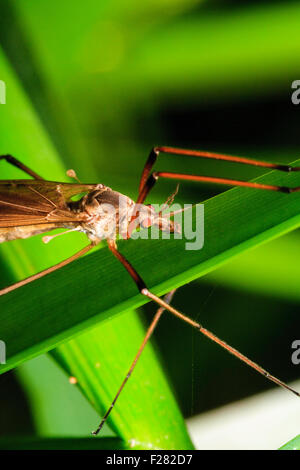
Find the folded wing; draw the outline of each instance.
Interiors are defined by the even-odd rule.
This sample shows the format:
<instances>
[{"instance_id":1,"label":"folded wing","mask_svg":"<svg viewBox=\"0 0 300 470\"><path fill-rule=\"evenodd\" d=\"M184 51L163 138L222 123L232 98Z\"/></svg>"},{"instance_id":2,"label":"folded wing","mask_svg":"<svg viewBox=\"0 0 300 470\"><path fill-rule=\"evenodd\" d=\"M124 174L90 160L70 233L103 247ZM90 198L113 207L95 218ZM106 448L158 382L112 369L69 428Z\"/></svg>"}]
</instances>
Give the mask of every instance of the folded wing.
<instances>
[{"instance_id":1,"label":"folded wing","mask_svg":"<svg viewBox=\"0 0 300 470\"><path fill-rule=\"evenodd\" d=\"M75 213L68 207L68 203L73 196L95 189L98 185L86 184L79 184L63 183L35 180L2 180L0 183L0 227L12 227L28 225L79 222L85 220L85 214Z\"/></svg>"}]
</instances>

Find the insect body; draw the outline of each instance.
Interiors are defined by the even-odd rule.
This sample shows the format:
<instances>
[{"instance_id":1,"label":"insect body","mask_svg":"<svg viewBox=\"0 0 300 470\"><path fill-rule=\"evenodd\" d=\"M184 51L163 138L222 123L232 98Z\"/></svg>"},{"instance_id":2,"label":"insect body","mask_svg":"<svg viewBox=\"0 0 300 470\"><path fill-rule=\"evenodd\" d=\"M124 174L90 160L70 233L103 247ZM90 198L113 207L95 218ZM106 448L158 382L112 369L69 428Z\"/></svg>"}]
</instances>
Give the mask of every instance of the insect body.
<instances>
[{"instance_id":1,"label":"insect body","mask_svg":"<svg viewBox=\"0 0 300 470\"><path fill-rule=\"evenodd\" d=\"M299 171L300 167L296 167L201 151L186 150L167 147L157 147L152 150L144 167L140 182L137 202L101 184L62 183L47 181L10 155L0 156L0 160L3 159L30 175L34 179L28 180L12 180L0 181L0 242L29 237L36 234L50 231L57 228L65 228L69 231L80 231L85 232L91 243L74 255L58 264L13 285L0 290L0 296L66 265L90 250L102 240L106 240L109 248L113 254L122 264L135 283L140 293L158 304L159 308L148 329L146 335L136 356L111 405L94 434L99 432L131 374L164 309L168 311L197 329L204 335L270 380L292 392L299 397L299 393L277 378L219 338L200 324L185 315L170 305L173 293L169 293L163 300L148 290L145 282L131 264L119 251L117 245L118 236L128 239L135 228L157 226L160 230L174 232L181 230L171 219L172 213L163 215L162 210L156 212L152 206L144 204L145 200L155 183L160 178L206 182L288 193L300 191L300 187L293 188L215 177L166 172L152 172L153 166L160 152L165 153L227 161L289 172ZM72 197L84 194L79 200L73 200ZM173 201L175 193L166 202Z\"/></svg>"},{"instance_id":2,"label":"insect body","mask_svg":"<svg viewBox=\"0 0 300 470\"><path fill-rule=\"evenodd\" d=\"M0 182L0 243L20 238L25 238L59 228L64 228L85 232L92 243L96 244L105 239L114 241L119 233L126 239L130 223L136 214L140 226L157 225L160 229L174 231L174 225L173 221L156 213L151 206L138 204L138 214L137 214L136 203L128 197L101 184L88 185L63 183L35 180L22 180L13 182L7 181ZM72 201L71 197L83 192L87 193L79 201Z\"/></svg>"}]
</instances>

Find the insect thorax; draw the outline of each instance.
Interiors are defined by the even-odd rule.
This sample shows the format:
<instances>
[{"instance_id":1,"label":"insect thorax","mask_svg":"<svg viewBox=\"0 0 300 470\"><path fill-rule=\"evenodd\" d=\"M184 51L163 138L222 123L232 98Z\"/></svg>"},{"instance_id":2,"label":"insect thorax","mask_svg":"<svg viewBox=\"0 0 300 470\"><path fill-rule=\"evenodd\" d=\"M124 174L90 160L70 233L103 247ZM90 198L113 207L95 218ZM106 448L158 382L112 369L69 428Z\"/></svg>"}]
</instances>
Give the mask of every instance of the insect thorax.
<instances>
[{"instance_id":1,"label":"insect thorax","mask_svg":"<svg viewBox=\"0 0 300 470\"><path fill-rule=\"evenodd\" d=\"M135 202L128 197L107 187L104 186L92 191L87 194L79 201L72 203L71 209L76 212L85 212L87 220L81 224L83 230L92 241L97 242L106 239L115 239L119 233L126 233L127 229L135 203Z\"/></svg>"}]
</instances>

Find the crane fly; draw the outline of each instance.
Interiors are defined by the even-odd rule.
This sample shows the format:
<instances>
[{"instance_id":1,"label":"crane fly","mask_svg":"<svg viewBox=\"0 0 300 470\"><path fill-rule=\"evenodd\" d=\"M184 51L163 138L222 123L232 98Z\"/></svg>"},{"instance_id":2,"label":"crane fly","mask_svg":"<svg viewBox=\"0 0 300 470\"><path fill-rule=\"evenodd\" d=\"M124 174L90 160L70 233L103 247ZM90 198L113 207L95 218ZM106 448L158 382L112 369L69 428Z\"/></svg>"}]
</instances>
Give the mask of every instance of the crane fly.
<instances>
[{"instance_id":1,"label":"crane fly","mask_svg":"<svg viewBox=\"0 0 300 470\"><path fill-rule=\"evenodd\" d=\"M166 214L155 211L154 207L145 203L146 198L159 178L211 183L287 193L300 191L300 187L293 188L224 178L152 170L160 153L227 161L287 172L300 171L300 167L295 167L240 157L202 151L188 150L169 147L154 147L151 152L144 166L140 181L137 202L118 192L102 184L66 183L47 181L11 155L0 156L0 160L4 160L28 174L33 179L15 180L0 180L0 242L25 238L59 228L65 228L69 231L81 231L87 235L90 244L65 260L45 270L1 290L0 295L4 295L18 288L66 265L88 252L100 242L106 240L109 249L125 268L137 287L140 293L156 303L159 307L126 376L98 427L92 434L98 434L112 410L165 309L198 330L204 335L271 381L300 397L300 393L268 372L200 324L173 307L171 303L174 291L170 292L162 299L151 292L142 278L127 259L119 251L117 245L118 236L130 239L133 229L157 226L162 231L178 232L181 228L171 219L172 213ZM106 206L113 207L115 219L112 224L111 212L105 210ZM77 178L74 170L69 170L68 175ZM167 206L174 199L176 192L167 201ZM82 195L76 200L71 199L77 195ZM48 241L54 237L48 236L44 241Z\"/></svg>"}]
</instances>

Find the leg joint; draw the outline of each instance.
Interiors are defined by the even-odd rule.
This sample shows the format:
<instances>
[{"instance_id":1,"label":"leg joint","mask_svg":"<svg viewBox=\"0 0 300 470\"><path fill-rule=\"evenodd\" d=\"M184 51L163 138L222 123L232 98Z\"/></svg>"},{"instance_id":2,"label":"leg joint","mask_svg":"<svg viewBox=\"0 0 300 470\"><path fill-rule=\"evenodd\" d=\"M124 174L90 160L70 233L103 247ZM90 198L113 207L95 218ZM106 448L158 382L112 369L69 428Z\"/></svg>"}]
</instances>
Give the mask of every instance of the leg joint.
<instances>
[{"instance_id":1,"label":"leg joint","mask_svg":"<svg viewBox=\"0 0 300 470\"><path fill-rule=\"evenodd\" d=\"M0 159L4 159L8 161L14 160L15 159L11 156L13 155L7 154L3 155L0 155Z\"/></svg>"}]
</instances>

